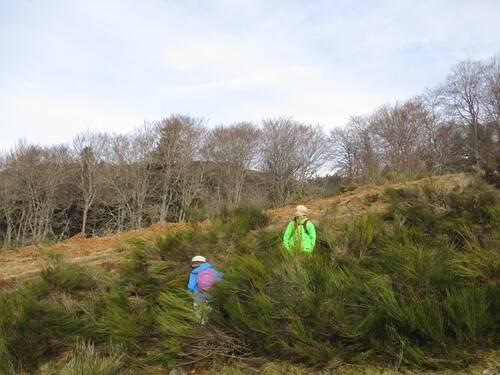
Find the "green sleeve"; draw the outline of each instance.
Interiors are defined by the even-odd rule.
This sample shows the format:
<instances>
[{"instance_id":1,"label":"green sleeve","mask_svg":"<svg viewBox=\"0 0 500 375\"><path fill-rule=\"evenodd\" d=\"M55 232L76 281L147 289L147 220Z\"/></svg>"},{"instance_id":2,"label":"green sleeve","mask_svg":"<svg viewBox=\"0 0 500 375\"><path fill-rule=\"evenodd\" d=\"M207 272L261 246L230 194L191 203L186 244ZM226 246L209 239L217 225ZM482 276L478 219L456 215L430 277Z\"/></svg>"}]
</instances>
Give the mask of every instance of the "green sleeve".
<instances>
[{"instance_id":1,"label":"green sleeve","mask_svg":"<svg viewBox=\"0 0 500 375\"><path fill-rule=\"evenodd\" d=\"M312 222L308 221L307 226L307 231L309 235L311 243L311 249L314 248L316 240L316 232L314 224Z\"/></svg>"},{"instance_id":2,"label":"green sleeve","mask_svg":"<svg viewBox=\"0 0 500 375\"><path fill-rule=\"evenodd\" d=\"M294 226L293 222L289 222L283 237L283 243L285 247L289 252L290 250L290 240L293 233Z\"/></svg>"}]
</instances>

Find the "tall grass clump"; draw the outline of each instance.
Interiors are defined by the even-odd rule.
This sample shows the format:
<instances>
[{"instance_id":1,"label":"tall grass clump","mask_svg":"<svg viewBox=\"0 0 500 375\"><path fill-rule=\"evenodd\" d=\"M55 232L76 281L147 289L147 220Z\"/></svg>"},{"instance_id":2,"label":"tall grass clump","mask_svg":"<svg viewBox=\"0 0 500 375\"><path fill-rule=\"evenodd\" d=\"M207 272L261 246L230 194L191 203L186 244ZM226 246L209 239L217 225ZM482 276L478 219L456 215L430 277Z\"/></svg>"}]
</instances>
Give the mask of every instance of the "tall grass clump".
<instances>
[{"instance_id":1,"label":"tall grass clump","mask_svg":"<svg viewBox=\"0 0 500 375\"><path fill-rule=\"evenodd\" d=\"M276 250L271 253L258 252L236 256L218 290L217 297L217 305L224 323L228 325L233 333L241 332L253 355L263 355L295 361L304 361L310 364L328 362L338 351L337 345L329 340L338 330L333 327L334 323L327 312L332 308L331 265L328 258L317 258L302 254L287 254Z\"/></svg>"},{"instance_id":2,"label":"tall grass clump","mask_svg":"<svg viewBox=\"0 0 500 375\"><path fill-rule=\"evenodd\" d=\"M125 363L125 354L122 348L118 345L112 344L106 345L99 349L90 341L86 342L81 340L78 340L72 353L71 359L57 372L62 375L77 375L100 374L105 374L110 375L119 373Z\"/></svg>"},{"instance_id":3,"label":"tall grass clump","mask_svg":"<svg viewBox=\"0 0 500 375\"><path fill-rule=\"evenodd\" d=\"M219 218L224 226L224 230L226 239L231 239L245 234L249 231L265 227L270 219L264 214L263 209L252 206L238 206L233 208L224 207L219 214Z\"/></svg>"},{"instance_id":4,"label":"tall grass clump","mask_svg":"<svg viewBox=\"0 0 500 375\"><path fill-rule=\"evenodd\" d=\"M184 348L189 347L190 342L189 338L195 338L200 331L197 327L198 322L195 316L192 299L185 293L161 293L159 297L158 304L155 314L161 336L159 343L162 348L161 352L156 357L156 359L168 365L175 364L176 359L186 355Z\"/></svg>"},{"instance_id":5,"label":"tall grass clump","mask_svg":"<svg viewBox=\"0 0 500 375\"><path fill-rule=\"evenodd\" d=\"M476 346L484 343L484 339L491 340L495 338L489 331L491 329L498 332L498 322L495 329L492 312L488 311L490 307L488 295L488 290L473 285L455 289L448 292L443 302L444 309L449 314L449 321L452 327L454 333L459 343L465 346L471 345Z\"/></svg>"},{"instance_id":6,"label":"tall grass clump","mask_svg":"<svg viewBox=\"0 0 500 375\"><path fill-rule=\"evenodd\" d=\"M160 293L156 310L156 316L159 335L158 344L150 359L168 366L202 364L206 366L210 366L217 362L221 363L228 362L233 358L243 358L248 351L245 341L241 337L229 335L222 327L211 324L202 326L194 313L192 296L187 293Z\"/></svg>"},{"instance_id":7,"label":"tall grass clump","mask_svg":"<svg viewBox=\"0 0 500 375\"><path fill-rule=\"evenodd\" d=\"M120 342L125 349L137 352L138 342L143 336L142 314L144 305L131 307L131 302L124 296L125 292L101 270L66 264L60 260L48 264L38 277L26 282L14 290L0 292L0 354L2 366L13 367L15 371L34 371L43 363L73 348L78 339L90 340L94 342L108 342L112 339Z\"/></svg>"},{"instance_id":8,"label":"tall grass clump","mask_svg":"<svg viewBox=\"0 0 500 375\"><path fill-rule=\"evenodd\" d=\"M156 247L159 252L158 255L163 260L175 260L182 256L188 250L195 250L200 245L200 241L203 237L203 231L194 228L187 231L181 231L168 234L157 238L156 241Z\"/></svg>"},{"instance_id":9,"label":"tall grass clump","mask_svg":"<svg viewBox=\"0 0 500 375\"><path fill-rule=\"evenodd\" d=\"M91 277L90 276L85 269L77 265L58 262L58 263L50 265L44 268L41 273L41 278L51 290L56 290L61 292L72 293L82 292L94 290L97 288L97 280Z\"/></svg>"},{"instance_id":10,"label":"tall grass clump","mask_svg":"<svg viewBox=\"0 0 500 375\"><path fill-rule=\"evenodd\" d=\"M499 221L495 214L498 203L498 194L483 187L472 186L464 191L444 194L430 194L429 189L420 192L413 190L412 199L401 202L395 199L388 214L398 225L394 226L394 235L386 240L379 250L376 262L377 272L390 272L397 288L398 299L403 302L413 295L404 316L412 317L413 322L405 323L401 327L409 330L404 342L413 342L412 349L417 343L420 352L427 355L415 364L415 356L405 357L403 352L402 356L405 361L414 365L421 363L431 367L448 366L462 366L473 359L470 349L490 346L498 332L498 307L500 259L498 250L500 246L498 233ZM427 300L428 307L424 310L418 305ZM426 316L433 317L427 323ZM432 313L429 308L435 309L436 313ZM417 353L411 349L408 354Z\"/></svg>"},{"instance_id":11,"label":"tall grass clump","mask_svg":"<svg viewBox=\"0 0 500 375\"><path fill-rule=\"evenodd\" d=\"M215 255L222 246L221 240L224 235L221 224L216 221L207 226L203 227L197 224L192 224L188 230L175 232L167 234L156 239L155 248L148 250L148 255L151 260L161 260L167 262L172 266L177 266L189 262L192 257L197 254L203 254L209 257Z\"/></svg>"},{"instance_id":12,"label":"tall grass clump","mask_svg":"<svg viewBox=\"0 0 500 375\"><path fill-rule=\"evenodd\" d=\"M14 364L13 359L8 347L8 343L7 339L5 335L4 325L3 320L0 324L0 374L15 374L14 368ZM0 316L3 316L3 312L0 305Z\"/></svg>"},{"instance_id":13,"label":"tall grass clump","mask_svg":"<svg viewBox=\"0 0 500 375\"><path fill-rule=\"evenodd\" d=\"M151 301L155 300L158 287L156 280L151 274L150 270L152 262L148 253L148 249L147 244L143 241L138 240L130 242L131 248L127 258L128 262L121 268L121 282L125 288L133 292L137 296L145 299Z\"/></svg>"},{"instance_id":14,"label":"tall grass clump","mask_svg":"<svg viewBox=\"0 0 500 375\"><path fill-rule=\"evenodd\" d=\"M139 297L133 297L128 294L126 289L124 289L119 285L113 284L103 297L101 309L100 313L95 316L95 320L93 324L94 330L92 337L100 342L105 342L112 341L120 345L129 353L136 353L141 352L141 341L146 333L146 329L150 321L148 313L147 304Z\"/></svg>"},{"instance_id":15,"label":"tall grass clump","mask_svg":"<svg viewBox=\"0 0 500 375\"><path fill-rule=\"evenodd\" d=\"M87 329L87 323L80 310L70 303L65 304L68 299L64 293L50 291L44 281L36 280L25 285L18 291L3 292L0 296L1 325L3 333L2 337L3 357L10 358L15 367L28 371L34 369L45 360L54 356L70 347L77 337L85 336Z\"/></svg>"},{"instance_id":16,"label":"tall grass clump","mask_svg":"<svg viewBox=\"0 0 500 375\"><path fill-rule=\"evenodd\" d=\"M375 248L375 243L377 239L383 232L382 222L380 218L372 214L366 214L354 220L348 225L341 229L342 235L346 240L347 252L352 256L361 258L362 257L369 254L371 249Z\"/></svg>"}]
</instances>

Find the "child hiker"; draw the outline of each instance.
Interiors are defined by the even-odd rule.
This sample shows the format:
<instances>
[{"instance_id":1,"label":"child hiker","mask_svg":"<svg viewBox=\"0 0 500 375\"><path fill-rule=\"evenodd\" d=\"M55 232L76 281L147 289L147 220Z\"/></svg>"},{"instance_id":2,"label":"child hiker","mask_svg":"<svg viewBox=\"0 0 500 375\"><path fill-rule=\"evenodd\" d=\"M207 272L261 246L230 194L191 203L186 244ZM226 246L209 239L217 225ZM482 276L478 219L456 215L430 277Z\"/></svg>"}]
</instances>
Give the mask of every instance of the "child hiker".
<instances>
[{"instance_id":1,"label":"child hiker","mask_svg":"<svg viewBox=\"0 0 500 375\"><path fill-rule=\"evenodd\" d=\"M198 255L192 258L191 265L192 269L189 278L187 289L192 292L194 296L194 300L193 304L196 317L203 326L208 322L208 316L211 311L210 300L212 299L212 295L208 293L209 290L216 282L221 280L221 276L203 256Z\"/></svg>"},{"instance_id":2,"label":"child hiker","mask_svg":"<svg viewBox=\"0 0 500 375\"><path fill-rule=\"evenodd\" d=\"M298 205L295 210L294 219L289 222L283 237L283 242L285 247L288 252L292 252L296 250L308 253L312 253L316 240L316 233L314 224L307 218L308 210L306 206Z\"/></svg>"}]
</instances>

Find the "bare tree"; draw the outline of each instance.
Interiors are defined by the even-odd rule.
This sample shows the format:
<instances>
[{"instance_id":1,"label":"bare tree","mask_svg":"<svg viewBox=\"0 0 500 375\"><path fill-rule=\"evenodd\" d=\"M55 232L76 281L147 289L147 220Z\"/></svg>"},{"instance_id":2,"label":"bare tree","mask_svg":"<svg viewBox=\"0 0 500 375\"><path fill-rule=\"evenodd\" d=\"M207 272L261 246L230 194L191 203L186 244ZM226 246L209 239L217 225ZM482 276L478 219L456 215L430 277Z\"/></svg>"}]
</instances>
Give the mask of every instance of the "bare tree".
<instances>
[{"instance_id":1,"label":"bare tree","mask_svg":"<svg viewBox=\"0 0 500 375\"><path fill-rule=\"evenodd\" d=\"M481 61L465 60L453 66L451 72L446 79L445 83L439 88L442 105L448 110L450 116L455 120L457 124L462 125L468 130L468 134L471 140L470 145L474 165L478 166L481 161L479 145L479 138L481 118L482 100L485 90L484 65Z\"/></svg>"},{"instance_id":2,"label":"bare tree","mask_svg":"<svg viewBox=\"0 0 500 375\"><path fill-rule=\"evenodd\" d=\"M383 150L386 168L397 173L416 173L422 170L423 164L420 157L425 144L425 111L419 100L412 99L402 103L397 103L393 106L385 105L376 110L370 120L372 133L381 141Z\"/></svg>"},{"instance_id":3,"label":"bare tree","mask_svg":"<svg viewBox=\"0 0 500 375\"><path fill-rule=\"evenodd\" d=\"M487 115L487 121L497 123L495 124L500 124L500 54L497 54L486 61L484 69L485 73L485 90L483 99L485 108Z\"/></svg>"},{"instance_id":4,"label":"bare tree","mask_svg":"<svg viewBox=\"0 0 500 375\"><path fill-rule=\"evenodd\" d=\"M159 178L157 189L159 197L157 208L159 221L165 221L172 206L177 210L177 220L181 221L185 220L186 211L192 203L202 184L205 169L201 161L200 153L205 131L203 120L181 115L173 115L155 124L159 135L155 155L156 171Z\"/></svg>"},{"instance_id":5,"label":"bare tree","mask_svg":"<svg viewBox=\"0 0 500 375\"><path fill-rule=\"evenodd\" d=\"M28 144L22 140L3 159L3 168L2 173L6 180L1 184L3 196L1 200L6 224L6 232L5 239L8 244L14 239L22 244L33 243L38 243L49 238L54 238L53 224L56 210L63 194L61 187L67 176L67 163L69 159L69 153L65 146L42 147Z\"/></svg>"},{"instance_id":6,"label":"bare tree","mask_svg":"<svg viewBox=\"0 0 500 375\"><path fill-rule=\"evenodd\" d=\"M483 149L491 151L489 153L490 159L499 158L500 152L500 54L497 54L487 61L485 65L485 90L483 99L486 115L486 122L491 130L491 138L492 148L483 147ZM496 164L500 162L495 160Z\"/></svg>"},{"instance_id":7,"label":"bare tree","mask_svg":"<svg viewBox=\"0 0 500 375\"><path fill-rule=\"evenodd\" d=\"M459 127L455 126L453 120L449 118L447 109L441 104L439 88L432 90L428 90L418 97L424 109L425 142L425 146L421 156L429 172L441 174L446 172L457 171L463 166L466 153L466 146L465 137Z\"/></svg>"},{"instance_id":8,"label":"bare tree","mask_svg":"<svg viewBox=\"0 0 500 375\"><path fill-rule=\"evenodd\" d=\"M362 116L358 121L354 121L352 125L357 135L360 142L360 151L358 160L357 169L361 171L361 175L363 176L363 180L370 183L374 183L381 174L381 158L382 153L380 145L377 143L378 139L374 136L368 119Z\"/></svg>"},{"instance_id":9,"label":"bare tree","mask_svg":"<svg viewBox=\"0 0 500 375\"><path fill-rule=\"evenodd\" d=\"M352 123L357 120L352 117L346 127L339 127L335 128L330 131L330 141L332 146L331 153L334 168L338 174L350 181L362 180L363 174L360 161L362 145L359 135Z\"/></svg>"},{"instance_id":10,"label":"bare tree","mask_svg":"<svg viewBox=\"0 0 500 375\"><path fill-rule=\"evenodd\" d=\"M78 166L74 173L74 177L82 202L81 201L83 214L82 218L81 233L86 233L88 217L89 212L94 203L102 182L102 168L103 156L108 136L104 133L94 133L87 131L76 136L73 141L73 147L74 157Z\"/></svg>"},{"instance_id":11,"label":"bare tree","mask_svg":"<svg viewBox=\"0 0 500 375\"><path fill-rule=\"evenodd\" d=\"M280 205L285 202L294 190L296 183L296 174L300 167L300 159L298 154L299 144L301 141L301 134L299 130L300 124L289 118L283 118L263 120L263 135L260 153L262 160L262 170L269 175L270 183L270 191L275 204Z\"/></svg>"},{"instance_id":12,"label":"bare tree","mask_svg":"<svg viewBox=\"0 0 500 375\"><path fill-rule=\"evenodd\" d=\"M133 198L134 205L133 222L135 227L139 228L143 226L143 220L149 209L147 206L147 201L151 194L152 190L153 171L151 167L154 159L155 146L157 139L157 134L154 130L154 124L144 123L142 127L137 128L131 135L131 157L130 162L133 166L132 177L135 180Z\"/></svg>"},{"instance_id":13,"label":"bare tree","mask_svg":"<svg viewBox=\"0 0 500 375\"><path fill-rule=\"evenodd\" d=\"M317 174L328 161L329 151L328 138L321 127L318 125L303 125L298 129L301 133L302 137L302 142L299 142L297 151L299 156L300 166L297 175L298 184L297 191L299 194L303 194L307 182Z\"/></svg>"},{"instance_id":14,"label":"bare tree","mask_svg":"<svg viewBox=\"0 0 500 375\"><path fill-rule=\"evenodd\" d=\"M4 232L3 239L4 245L10 245L16 237L16 227L18 223L18 203L21 195L22 187L17 183L17 179L11 155L6 153L1 155L0 160L0 222L3 222Z\"/></svg>"},{"instance_id":15,"label":"bare tree","mask_svg":"<svg viewBox=\"0 0 500 375\"><path fill-rule=\"evenodd\" d=\"M234 124L228 127L218 126L212 129L207 136L207 141L203 150L203 154L205 158L213 163L217 172L217 180L221 185L227 204L232 205L237 205L241 202L244 184L250 170L253 168L258 156L258 148L260 141L260 131L254 124L243 122Z\"/></svg>"},{"instance_id":16,"label":"bare tree","mask_svg":"<svg viewBox=\"0 0 500 375\"><path fill-rule=\"evenodd\" d=\"M352 116L345 127L332 129L330 133L331 156L334 168L338 169L337 173L350 181L365 182L373 182L379 176L380 172L379 164L378 160L377 147L374 142L376 139L370 132L370 125L366 116Z\"/></svg>"},{"instance_id":17,"label":"bare tree","mask_svg":"<svg viewBox=\"0 0 500 375\"><path fill-rule=\"evenodd\" d=\"M328 150L327 139L319 127L307 126L291 119L282 117L282 118L263 120L263 134L260 153L261 157L261 168L269 177L270 191L275 204L279 205L283 203L295 192L300 192L306 179L312 177L325 163Z\"/></svg>"},{"instance_id":18,"label":"bare tree","mask_svg":"<svg viewBox=\"0 0 500 375\"><path fill-rule=\"evenodd\" d=\"M110 209L110 215L114 218L115 227L118 232L141 228L147 212L147 200L151 191L152 170L151 165L156 140L153 125L145 123L143 127L136 129L131 135L118 135L110 136L105 149L105 157L107 162L105 166L104 180L110 191L108 202L104 202Z\"/></svg>"}]
</instances>

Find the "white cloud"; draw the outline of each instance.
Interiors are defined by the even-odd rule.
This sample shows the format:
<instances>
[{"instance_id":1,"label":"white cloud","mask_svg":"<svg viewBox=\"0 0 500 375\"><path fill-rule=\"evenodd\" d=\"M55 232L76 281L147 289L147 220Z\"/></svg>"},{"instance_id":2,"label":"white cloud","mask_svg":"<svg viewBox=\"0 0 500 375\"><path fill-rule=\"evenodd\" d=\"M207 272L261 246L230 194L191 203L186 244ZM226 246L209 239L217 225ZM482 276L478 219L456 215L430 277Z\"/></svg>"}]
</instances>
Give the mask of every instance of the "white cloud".
<instances>
[{"instance_id":1,"label":"white cloud","mask_svg":"<svg viewBox=\"0 0 500 375\"><path fill-rule=\"evenodd\" d=\"M245 63L248 50L242 46L232 45L227 43L217 42L194 42L176 49L171 49L165 53L165 63L168 68L184 72L188 72L193 69L202 69L219 73L232 73L238 67Z\"/></svg>"},{"instance_id":2,"label":"white cloud","mask_svg":"<svg viewBox=\"0 0 500 375\"><path fill-rule=\"evenodd\" d=\"M451 65L465 58L486 59L499 51L500 31L497 20L500 9L499 0L441 0L416 2L389 0L367 2L358 0L330 1L326 0L274 2L255 0L165 1L161 0L135 1L122 0L75 2L57 0L39 5L21 1L6 3L0 2L0 57L0 147L11 145L21 137L40 143L69 142L74 134L89 129L125 132L147 120L157 120L172 113L184 113L206 118L215 123L227 123L246 120L257 121L267 117L292 116L299 121L322 124L326 126L341 125L351 115L368 113L380 105L397 100L404 100L445 79Z\"/></svg>"},{"instance_id":3,"label":"white cloud","mask_svg":"<svg viewBox=\"0 0 500 375\"><path fill-rule=\"evenodd\" d=\"M299 82L315 76L318 73L310 67L289 66L291 67L283 67L254 69L250 70L250 73L242 72L238 74L233 73L234 78L231 78L231 74L227 74L228 78L224 78L217 80L210 80L192 85L186 84L178 86L171 86L160 89L159 93L167 95L198 94L207 95L210 91L225 90L242 90L254 88L260 88L268 90L285 91L291 86L295 85Z\"/></svg>"},{"instance_id":4,"label":"white cloud","mask_svg":"<svg viewBox=\"0 0 500 375\"><path fill-rule=\"evenodd\" d=\"M6 149L13 145L22 138L31 143L45 145L63 143L69 143L76 134L88 130L97 130L120 133L125 133L130 131L141 124L145 118L130 109L78 100L43 97L32 97L28 98L14 98L0 102L0 112L2 117L0 149Z\"/></svg>"}]
</instances>

